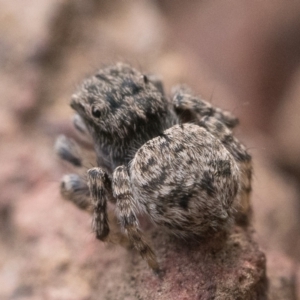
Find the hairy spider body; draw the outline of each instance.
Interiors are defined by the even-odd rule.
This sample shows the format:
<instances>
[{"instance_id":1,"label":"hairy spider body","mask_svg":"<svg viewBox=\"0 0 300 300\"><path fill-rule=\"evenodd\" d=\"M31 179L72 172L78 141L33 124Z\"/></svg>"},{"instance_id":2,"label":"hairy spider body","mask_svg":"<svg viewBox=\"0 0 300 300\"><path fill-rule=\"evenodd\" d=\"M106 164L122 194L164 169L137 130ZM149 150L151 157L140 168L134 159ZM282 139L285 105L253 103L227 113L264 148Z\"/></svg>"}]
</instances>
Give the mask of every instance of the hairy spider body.
<instances>
[{"instance_id":1,"label":"hairy spider body","mask_svg":"<svg viewBox=\"0 0 300 300\"><path fill-rule=\"evenodd\" d=\"M192 124L176 125L167 130L161 135L145 143L137 152L128 170L130 176L134 205L141 208L158 225L162 225L175 234L182 237L187 237L195 235L202 235L212 230L216 231L227 227L233 219L233 207L232 203L237 193L239 185L239 170L232 156L226 149L219 140L203 128Z\"/></svg>"},{"instance_id":2,"label":"hairy spider body","mask_svg":"<svg viewBox=\"0 0 300 300\"><path fill-rule=\"evenodd\" d=\"M129 241L155 271L159 268L154 252L142 235L136 214L141 213L147 214L154 223L165 228L177 236L187 238L207 235L222 230L227 230L237 218L246 219L249 212L249 195L251 191L251 179L252 169L251 158L244 147L232 134L231 129L239 122L229 113L217 108L195 96L185 87L178 87L174 90L173 103L169 102L164 94L161 82L155 77L147 77L128 65L120 63L101 70L86 80L72 98L71 105L77 114L74 120L75 127L79 132L91 137L91 144L96 151L97 166L88 170L86 179L76 174L65 175L61 184L61 194L81 208L93 212L93 228L98 239L107 240L111 237L107 209L107 202L115 203L118 220ZM78 167L82 166L81 150L73 140L61 136L56 142L56 150L60 157Z\"/></svg>"}]
</instances>

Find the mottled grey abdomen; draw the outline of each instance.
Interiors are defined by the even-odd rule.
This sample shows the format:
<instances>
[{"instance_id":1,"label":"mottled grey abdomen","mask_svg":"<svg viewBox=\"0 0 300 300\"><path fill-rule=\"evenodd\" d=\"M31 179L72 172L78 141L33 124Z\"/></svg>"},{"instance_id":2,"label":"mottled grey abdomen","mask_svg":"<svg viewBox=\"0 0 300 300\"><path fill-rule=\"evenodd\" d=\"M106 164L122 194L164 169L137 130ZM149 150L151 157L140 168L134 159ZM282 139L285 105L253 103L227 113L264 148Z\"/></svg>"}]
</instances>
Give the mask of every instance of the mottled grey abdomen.
<instances>
[{"instance_id":1,"label":"mottled grey abdomen","mask_svg":"<svg viewBox=\"0 0 300 300\"><path fill-rule=\"evenodd\" d=\"M185 124L183 125L176 125L165 131L159 136L147 142L139 149L130 165L129 169L134 199L137 208L148 212L153 222L169 229L172 233L182 236L201 235L210 231L218 231L231 223L233 218L233 203L239 187L239 170L232 156L218 139L201 127L193 124Z\"/></svg>"}]
</instances>

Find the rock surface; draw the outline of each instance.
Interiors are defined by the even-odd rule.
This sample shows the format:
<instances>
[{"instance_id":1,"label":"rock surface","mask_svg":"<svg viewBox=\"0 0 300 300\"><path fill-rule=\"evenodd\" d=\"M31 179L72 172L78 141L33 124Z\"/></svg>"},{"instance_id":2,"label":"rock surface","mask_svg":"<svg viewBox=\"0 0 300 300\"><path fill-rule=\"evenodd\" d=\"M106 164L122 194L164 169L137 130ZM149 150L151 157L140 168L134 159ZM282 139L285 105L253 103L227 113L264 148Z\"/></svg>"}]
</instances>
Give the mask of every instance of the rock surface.
<instances>
[{"instance_id":1,"label":"rock surface","mask_svg":"<svg viewBox=\"0 0 300 300\"><path fill-rule=\"evenodd\" d=\"M154 246L163 272L160 277L154 274L135 251L97 242L90 231L90 219L88 215L79 211L70 204L61 200L57 193L56 184L41 182L20 198L14 207L12 216L5 225L10 231L9 238L1 248L5 255L5 259L2 263L1 279L5 288L1 290L1 299L16 298L20 297L32 299L195 299L265 299L267 284L265 270L265 257L252 240L252 233L237 227L232 232L229 237L219 236L213 239L200 241L199 243L184 242L171 237L162 232L159 228L148 230L148 238Z\"/></svg>"}]
</instances>

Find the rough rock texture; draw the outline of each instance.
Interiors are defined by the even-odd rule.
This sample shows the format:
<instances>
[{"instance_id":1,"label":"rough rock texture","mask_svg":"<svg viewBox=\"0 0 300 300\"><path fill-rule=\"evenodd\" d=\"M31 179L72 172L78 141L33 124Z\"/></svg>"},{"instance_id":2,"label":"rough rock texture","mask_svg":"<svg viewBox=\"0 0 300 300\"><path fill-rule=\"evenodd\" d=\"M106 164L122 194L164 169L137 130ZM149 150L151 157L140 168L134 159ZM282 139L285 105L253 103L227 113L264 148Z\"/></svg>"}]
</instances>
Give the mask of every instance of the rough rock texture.
<instances>
[{"instance_id":1,"label":"rough rock texture","mask_svg":"<svg viewBox=\"0 0 300 300\"><path fill-rule=\"evenodd\" d=\"M0 5L0 139L0 299L73 299L260 299L289 300L300 299L300 252L299 193L297 172L289 167L298 165L297 110L299 91L295 88L291 95L294 100L289 102L289 96L283 97L296 64L298 41L293 33L298 31L298 5L277 0L272 3L257 1L257 6L236 1L233 10L224 2L212 1L194 1L189 7L182 1L145 1L57 0L41 1L35 0L17 1L1 0ZM102 65L116 60L129 62L146 71L162 74L167 89L179 82L188 82L206 98L242 117L241 132L248 131L250 138L242 138L255 160L253 200L255 234L252 228L235 228L227 238L219 236L211 240L203 240L198 244L177 240L156 229L145 226L165 273L160 278L155 276L135 252L117 246L96 242L90 227L90 217L60 198L58 191L59 179L68 167L62 166L53 153L54 138L61 133L73 135L70 119L71 111L68 105L71 93L84 76ZM258 131L257 127L265 128L270 126L274 136ZM290 174L283 173L275 166L278 160ZM295 47L291 48L286 42L292 40ZM231 18L225 12L230 8ZM197 26L202 22L208 26ZM246 100L250 106L243 106Z\"/></svg>"},{"instance_id":2,"label":"rough rock texture","mask_svg":"<svg viewBox=\"0 0 300 300\"><path fill-rule=\"evenodd\" d=\"M267 283L264 270L265 268L265 256L252 241L250 234L237 227L231 234L229 238L222 237L218 237L209 241L204 241L200 244L182 243L182 241L174 240L161 233L159 235L156 230L152 235L155 247L158 251L162 267L166 271L161 280L148 274L143 271L144 265L136 256L132 256L133 267L131 272L129 286L136 288L135 294L138 299L240 299L265 299Z\"/></svg>"}]
</instances>

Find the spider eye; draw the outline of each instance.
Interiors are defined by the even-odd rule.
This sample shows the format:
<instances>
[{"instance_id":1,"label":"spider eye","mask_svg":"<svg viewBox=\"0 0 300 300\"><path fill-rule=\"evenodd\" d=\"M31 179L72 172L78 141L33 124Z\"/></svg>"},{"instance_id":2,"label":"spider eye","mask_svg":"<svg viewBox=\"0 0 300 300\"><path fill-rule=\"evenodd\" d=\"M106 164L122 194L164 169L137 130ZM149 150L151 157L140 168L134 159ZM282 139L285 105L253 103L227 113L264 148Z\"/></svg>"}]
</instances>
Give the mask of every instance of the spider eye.
<instances>
[{"instance_id":1,"label":"spider eye","mask_svg":"<svg viewBox=\"0 0 300 300\"><path fill-rule=\"evenodd\" d=\"M100 118L101 114L101 112L98 108L94 107L92 107L92 115L96 118Z\"/></svg>"}]
</instances>

